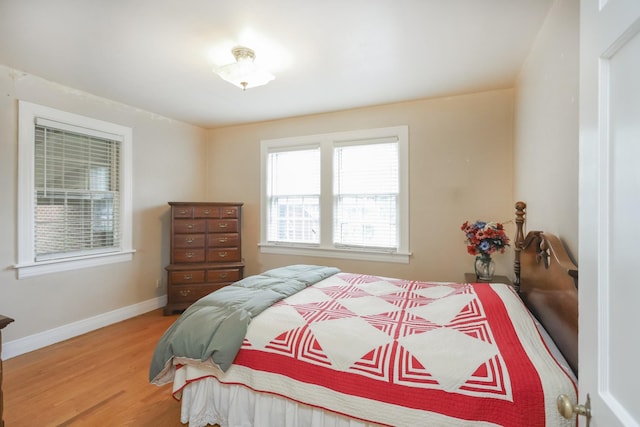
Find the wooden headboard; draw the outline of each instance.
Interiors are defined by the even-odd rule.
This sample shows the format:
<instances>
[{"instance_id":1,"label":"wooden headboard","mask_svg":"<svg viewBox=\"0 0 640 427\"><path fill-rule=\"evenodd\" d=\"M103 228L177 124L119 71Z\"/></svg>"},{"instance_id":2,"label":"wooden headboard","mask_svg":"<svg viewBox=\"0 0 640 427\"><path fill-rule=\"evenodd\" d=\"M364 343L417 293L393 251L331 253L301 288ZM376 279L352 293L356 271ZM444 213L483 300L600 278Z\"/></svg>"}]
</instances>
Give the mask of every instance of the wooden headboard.
<instances>
[{"instance_id":1,"label":"wooden headboard","mask_svg":"<svg viewBox=\"0 0 640 427\"><path fill-rule=\"evenodd\" d=\"M569 364L574 373L578 376L578 269L570 259L560 239L552 234L539 231L530 231L525 237L523 231L526 212L526 203L517 201L516 206L516 235L514 239L515 261L514 260L515 285L524 303L545 328Z\"/></svg>"}]
</instances>

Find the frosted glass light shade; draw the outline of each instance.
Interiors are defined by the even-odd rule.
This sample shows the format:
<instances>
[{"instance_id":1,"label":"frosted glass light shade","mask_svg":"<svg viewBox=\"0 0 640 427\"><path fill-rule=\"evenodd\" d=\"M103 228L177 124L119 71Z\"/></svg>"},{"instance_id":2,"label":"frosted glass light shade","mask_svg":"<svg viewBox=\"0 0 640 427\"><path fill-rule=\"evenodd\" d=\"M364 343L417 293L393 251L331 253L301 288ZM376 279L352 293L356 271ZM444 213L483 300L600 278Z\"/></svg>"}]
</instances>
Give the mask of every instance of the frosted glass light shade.
<instances>
[{"instance_id":1,"label":"frosted glass light shade","mask_svg":"<svg viewBox=\"0 0 640 427\"><path fill-rule=\"evenodd\" d=\"M272 74L258 66L254 63L255 55L254 51L248 48L242 47L236 47L231 51L236 59L236 62L218 68L215 71L221 78L244 90L259 86L264 85L275 78Z\"/></svg>"}]
</instances>

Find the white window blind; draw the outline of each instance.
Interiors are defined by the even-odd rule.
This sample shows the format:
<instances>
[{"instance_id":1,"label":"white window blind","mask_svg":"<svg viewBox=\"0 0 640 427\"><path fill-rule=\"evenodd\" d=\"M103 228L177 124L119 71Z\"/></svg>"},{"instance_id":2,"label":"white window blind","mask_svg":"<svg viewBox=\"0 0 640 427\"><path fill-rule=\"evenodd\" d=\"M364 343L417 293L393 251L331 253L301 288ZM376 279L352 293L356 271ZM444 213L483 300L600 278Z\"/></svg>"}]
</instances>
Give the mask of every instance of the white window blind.
<instances>
[{"instance_id":1,"label":"white window blind","mask_svg":"<svg viewBox=\"0 0 640 427\"><path fill-rule=\"evenodd\" d=\"M34 184L35 210L34 214L35 252L36 261L118 250L120 246L120 199L121 195L120 170L121 142L107 134L94 131L90 133L79 127L77 132L74 127L39 118L35 123Z\"/></svg>"},{"instance_id":2,"label":"white window blind","mask_svg":"<svg viewBox=\"0 0 640 427\"><path fill-rule=\"evenodd\" d=\"M397 141L383 142L370 142L351 145L340 144L334 148L334 242L336 246L358 247L397 250L398 240L399 154Z\"/></svg>"},{"instance_id":3,"label":"white window blind","mask_svg":"<svg viewBox=\"0 0 640 427\"><path fill-rule=\"evenodd\" d=\"M285 242L289 243L318 244L320 240L320 147L314 147L310 149L295 149L287 151L272 151L268 153L267 212L268 219L267 240L272 243Z\"/></svg>"}]
</instances>

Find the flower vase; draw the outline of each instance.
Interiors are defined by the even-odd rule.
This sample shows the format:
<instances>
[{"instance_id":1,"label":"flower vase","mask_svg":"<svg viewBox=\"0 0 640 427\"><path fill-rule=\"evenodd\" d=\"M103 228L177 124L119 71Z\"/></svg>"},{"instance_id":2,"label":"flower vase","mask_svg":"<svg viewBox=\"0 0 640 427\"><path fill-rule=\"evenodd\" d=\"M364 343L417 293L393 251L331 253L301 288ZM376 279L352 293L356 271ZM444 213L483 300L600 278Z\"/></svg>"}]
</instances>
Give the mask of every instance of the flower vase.
<instances>
[{"instance_id":1,"label":"flower vase","mask_svg":"<svg viewBox=\"0 0 640 427\"><path fill-rule=\"evenodd\" d=\"M495 264L490 255L488 254L482 254L475 257L475 272L478 280L485 281L492 281L495 269Z\"/></svg>"}]
</instances>

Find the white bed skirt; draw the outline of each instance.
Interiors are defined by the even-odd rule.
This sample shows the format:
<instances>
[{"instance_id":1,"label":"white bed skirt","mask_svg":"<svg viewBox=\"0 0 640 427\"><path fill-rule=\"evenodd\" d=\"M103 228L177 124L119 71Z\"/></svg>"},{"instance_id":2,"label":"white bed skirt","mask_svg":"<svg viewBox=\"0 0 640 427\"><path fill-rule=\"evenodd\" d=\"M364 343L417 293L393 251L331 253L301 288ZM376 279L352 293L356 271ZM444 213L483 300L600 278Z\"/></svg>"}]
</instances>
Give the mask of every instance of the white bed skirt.
<instances>
[{"instance_id":1,"label":"white bed skirt","mask_svg":"<svg viewBox=\"0 0 640 427\"><path fill-rule=\"evenodd\" d=\"M234 385L222 384L214 378L208 377L189 383L182 391L181 423L188 423L189 427L201 427L217 424L223 427L372 427L377 425L348 418L344 416L302 404L274 395L263 393L256 393L241 385Z\"/></svg>"}]
</instances>

